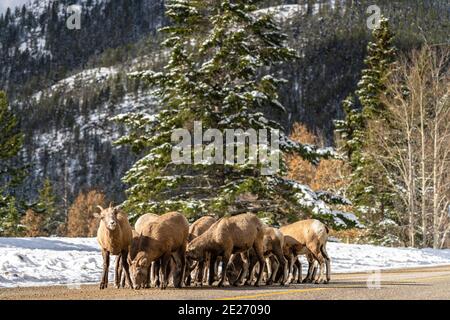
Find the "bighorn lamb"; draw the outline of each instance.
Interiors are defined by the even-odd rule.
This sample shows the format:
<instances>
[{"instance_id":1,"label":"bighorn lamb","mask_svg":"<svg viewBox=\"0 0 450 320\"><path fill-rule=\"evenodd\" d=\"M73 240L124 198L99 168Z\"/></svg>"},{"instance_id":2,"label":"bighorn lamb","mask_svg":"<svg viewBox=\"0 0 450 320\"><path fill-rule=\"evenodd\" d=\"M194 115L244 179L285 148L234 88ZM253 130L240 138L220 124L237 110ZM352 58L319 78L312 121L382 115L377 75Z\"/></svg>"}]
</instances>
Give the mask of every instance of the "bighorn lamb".
<instances>
[{"instance_id":1,"label":"bighorn lamb","mask_svg":"<svg viewBox=\"0 0 450 320\"><path fill-rule=\"evenodd\" d=\"M203 278L206 271L205 266L209 259L209 255L208 253L204 260L195 262L188 260L186 264L186 278L185 282L188 287L191 283L191 274L194 269L194 278L195 284L203 285ZM209 216L203 216L197 220L190 226L188 242L190 242L194 239L207 231L217 220L215 217Z\"/></svg>"},{"instance_id":2,"label":"bighorn lamb","mask_svg":"<svg viewBox=\"0 0 450 320\"><path fill-rule=\"evenodd\" d=\"M288 242L295 240L299 243L293 247L295 247L294 256L296 260L299 254L310 254L318 261L320 269L319 276L315 283L319 283L323 282L328 283L330 280L330 259L326 250L326 245L329 233L328 227L318 220L312 219L304 220L288 225L281 227L280 230L285 236L285 242L290 243ZM310 266L308 272L308 276L312 277L312 272L313 264L310 263ZM324 270L326 264L326 279L324 282ZM293 266L291 262L289 266Z\"/></svg>"},{"instance_id":3,"label":"bighorn lamb","mask_svg":"<svg viewBox=\"0 0 450 320\"><path fill-rule=\"evenodd\" d=\"M215 264L217 257L221 256L223 265L222 267L221 278L218 284L219 287L223 286L226 276L226 271L232 254L237 253L246 253L250 248L254 248L259 264L264 265L263 245L264 235L264 226L257 216L253 214L248 213L234 216L226 217L221 218L204 233L189 243L187 251L187 257L194 260L203 261L206 253L211 253L208 284L212 285ZM263 273L262 267L255 285L259 287Z\"/></svg>"},{"instance_id":4,"label":"bighorn lamb","mask_svg":"<svg viewBox=\"0 0 450 320\"><path fill-rule=\"evenodd\" d=\"M120 287L119 264L121 262L128 283L132 286L130 279L129 268L127 258L132 239L132 229L129 223L127 215L116 207L111 207L104 209L100 206L97 207L102 211L99 213L95 213L94 216L100 219L100 222L97 234L97 240L102 250L103 262L103 272L100 284L100 289L104 289L107 288L108 282L108 276L110 259L110 255L117 255L115 274L115 284L118 289Z\"/></svg>"},{"instance_id":5,"label":"bighorn lamb","mask_svg":"<svg viewBox=\"0 0 450 320\"><path fill-rule=\"evenodd\" d=\"M162 276L161 289L165 289L168 284L168 276L169 266L172 256L180 267L181 275L174 283L174 287L181 287L185 265L185 254L189 230L189 225L187 220L182 214L175 212L171 212L161 216L153 223L147 224L143 229L139 239L136 252L130 257L131 263L131 276L136 289L140 289L145 284L148 279L149 268L152 262L161 259Z\"/></svg>"}]
</instances>

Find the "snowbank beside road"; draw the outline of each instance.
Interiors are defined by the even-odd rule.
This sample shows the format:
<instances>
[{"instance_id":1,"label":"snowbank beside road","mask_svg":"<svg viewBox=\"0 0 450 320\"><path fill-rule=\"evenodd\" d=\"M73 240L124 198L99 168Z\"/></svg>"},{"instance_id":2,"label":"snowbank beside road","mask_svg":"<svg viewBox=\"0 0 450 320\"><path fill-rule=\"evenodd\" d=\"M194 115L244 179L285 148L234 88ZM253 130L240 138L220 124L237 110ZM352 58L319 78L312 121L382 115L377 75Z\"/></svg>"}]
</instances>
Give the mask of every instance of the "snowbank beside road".
<instances>
[{"instance_id":1,"label":"snowbank beside road","mask_svg":"<svg viewBox=\"0 0 450 320\"><path fill-rule=\"evenodd\" d=\"M83 283L94 283L99 281L102 269L102 257L95 238L0 238L0 287L33 286L40 286L60 284L66 284L73 285ZM366 245L354 245L329 242L327 248L332 260L332 273L342 273L366 271L394 268L404 268L422 266L432 266L450 264L450 250L417 249L403 248L389 248ZM114 257L110 264L110 280L113 276Z\"/></svg>"}]
</instances>

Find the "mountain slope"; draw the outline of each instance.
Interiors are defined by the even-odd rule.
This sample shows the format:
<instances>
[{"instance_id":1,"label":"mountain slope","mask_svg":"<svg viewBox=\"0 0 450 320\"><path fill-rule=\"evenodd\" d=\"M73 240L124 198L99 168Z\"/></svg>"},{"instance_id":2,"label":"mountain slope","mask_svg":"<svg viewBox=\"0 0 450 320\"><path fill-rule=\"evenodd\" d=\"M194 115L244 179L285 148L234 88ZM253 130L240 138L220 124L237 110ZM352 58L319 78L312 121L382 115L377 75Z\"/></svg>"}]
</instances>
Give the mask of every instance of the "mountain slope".
<instances>
[{"instance_id":1,"label":"mountain slope","mask_svg":"<svg viewBox=\"0 0 450 320\"><path fill-rule=\"evenodd\" d=\"M115 48L135 42L152 33L163 24L163 0L35 0L32 0L21 8L6 12L4 16L0 17L0 87L7 89L10 94L15 94L25 87L29 86L33 89L51 84L67 75L68 71L85 66L90 57L98 55L108 48ZM80 4L82 8L81 23L81 30L69 30L65 24L70 15L66 9L68 5Z\"/></svg>"},{"instance_id":2,"label":"mountain slope","mask_svg":"<svg viewBox=\"0 0 450 320\"><path fill-rule=\"evenodd\" d=\"M75 1L32 0L23 12L19 9L9 15L0 17L0 88L8 89L14 111L21 119L21 126L27 138L19 161L30 165L28 180L18 192L28 201L33 200L44 178L48 176L54 185L59 199L67 198L69 204L81 190L100 188L107 193L108 198L117 202L123 199L123 186L119 180L136 158L128 149L113 147L112 142L125 130L110 121L111 117L135 108L151 113L156 110L157 104L145 84L127 78L126 74L134 70L148 69L159 70L167 58L157 44L159 35L155 34L156 28L164 24L163 0L88 0L76 1L84 7L81 31L69 31L65 26L67 15L64 8ZM366 26L367 15L365 11L371 1L360 1L360 5L351 5L351 1L306 1L300 7L289 1L267 0L263 9L274 13L288 36L290 45L298 51L300 59L287 65L275 67L288 81L281 89L281 100L288 110L286 114L276 114L269 110L267 115L285 124L288 129L296 120L306 123L309 128L324 135L327 144L332 144L333 119L342 118L341 101L354 89L359 79L370 31ZM400 50L406 52L419 45L423 39L420 29L432 44L448 42L450 14L448 1L417 0L413 6L410 2L379 0L382 11L389 14L393 30L397 33L396 44ZM61 200L63 208L68 205Z\"/></svg>"}]
</instances>

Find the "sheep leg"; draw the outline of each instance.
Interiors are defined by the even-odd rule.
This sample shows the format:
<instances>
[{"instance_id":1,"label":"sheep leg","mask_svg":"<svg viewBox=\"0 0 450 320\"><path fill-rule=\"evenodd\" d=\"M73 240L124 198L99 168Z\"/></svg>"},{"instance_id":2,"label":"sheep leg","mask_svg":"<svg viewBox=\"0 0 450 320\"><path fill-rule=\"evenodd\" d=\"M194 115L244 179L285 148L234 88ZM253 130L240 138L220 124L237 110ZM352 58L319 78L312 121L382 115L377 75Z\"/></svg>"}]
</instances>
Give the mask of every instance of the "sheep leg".
<instances>
[{"instance_id":1,"label":"sheep leg","mask_svg":"<svg viewBox=\"0 0 450 320\"><path fill-rule=\"evenodd\" d=\"M162 272L161 286L161 290L165 290L167 288L168 284L168 278L170 270L169 269L169 264L172 256L171 253L165 253L162 258L161 266Z\"/></svg>"},{"instance_id":2,"label":"sheep leg","mask_svg":"<svg viewBox=\"0 0 450 320\"><path fill-rule=\"evenodd\" d=\"M260 242L255 242L254 247L255 252L259 263L260 268L257 280L255 284L257 287L261 285L261 282L264 270L264 263L265 261L264 256L263 243L262 241Z\"/></svg>"},{"instance_id":3,"label":"sheep leg","mask_svg":"<svg viewBox=\"0 0 450 320\"><path fill-rule=\"evenodd\" d=\"M324 244L321 248L322 255L324 256L326 265L326 281L323 283L329 283L331 278L330 261L330 259L328 253L327 253L325 245Z\"/></svg>"},{"instance_id":4,"label":"sheep leg","mask_svg":"<svg viewBox=\"0 0 450 320\"><path fill-rule=\"evenodd\" d=\"M280 283L280 285L286 285L287 275L287 263L286 259L283 268L280 268L280 266L279 259L276 258L275 257L271 263L272 268L276 270L272 273L272 274L271 278L273 283Z\"/></svg>"},{"instance_id":5,"label":"sheep leg","mask_svg":"<svg viewBox=\"0 0 450 320\"><path fill-rule=\"evenodd\" d=\"M205 265L205 261L200 261L197 266L196 275L195 280L196 278L196 284L199 284L197 285L202 286L203 284L203 276Z\"/></svg>"},{"instance_id":6,"label":"sheep leg","mask_svg":"<svg viewBox=\"0 0 450 320\"><path fill-rule=\"evenodd\" d=\"M292 254L289 258L289 264L288 268L289 270L289 274L288 278L287 283L292 283L294 278L294 272L295 264L295 260L299 258L296 255Z\"/></svg>"},{"instance_id":7,"label":"sheep leg","mask_svg":"<svg viewBox=\"0 0 450 320\"><path fill-rule=\"evenodd\" d=\"M185 275L186 261L186 246L183 246L180 250L180 251L181 267L180 271L181 273L180 277L179 286L177 287L181 288L182 287L182 283Z\"/></svg>"},{"instance_id":8,"label":"sheep leg","mask_svg":"<svg viewBox=\"0 0 450 320\"><path fill-rule=\"evenodd\" d=\"M185 281L185 286L190 286L192 281L192 279L191 274L193 269L192 266L193 265L192 261L188 260L187 259L185 270L185 276L184 283Z\"/></svg>"},{"instance_id":9,"label":"sheep leg","mask_svg":"<svg viewBox=\"0 0 450 320\"><path fill-rule=\"evenodd\" d=\"M125 288L126 284L125 274L122 269L122 266L120 266L121 270L121 274L120 278L121 280L121 287L124 288Z\"/></svg>"},{"instance_id":10,"label":"sheep leg","mask_svg":"<svg viewBox=\"0 0 450 320\"><path fill-rule=\"evenodd\" d=\"M267 257L265 262L267 270L267 274L268 278L272 278L272 274L273 275L277 273L274 273L272 266L272 256L268 258ZM273 279L272 280L273 282Z\"/></svg>"},{"instance_id":11,"label":"sheep leg","mask_svg":"<svg viewBox=\"0 0 450 320\"><path fill-rule=\"evenodd\" d=\"M116 258L115 265L115 286L118 290L120 287L121 277L122 273L121 262L122 257L120 253Z\"/></svg>"},{"instance_id":12,"label":"sheep leg","mask_svg":"<svg viewBox=\"0 0 450 320\"><path fill-rule=\"evenodd\" d=\"M313 243L312 245L311 243L311 248L308 248L309 250L317 261L318 261L319 265L319 274L318 279L315 280L314 283L319 284L323 282L325 265L325 259L320 249L321 245L317 243Z\"/></svg>"},{"instance_id":13,"label":"sheep leg","mask_svg":"<svg viewBox=\"0 0 450 320\"><path fill-rule=\"evenodd\" d=\"M221 278L218 284L218 287L222 287L224 286L224 282L226 279L226 271L228 267L228 265L230 261L231 253L226 251L222 257L222 267Z\"/></svg>"},{"instance_id":14,"label":"sheep leg","mask_svg":"<svg viewBox=\"0 0 450 320\"><path fill-rule=\"evenodd\" d=\"M174 272L173 281L175 289L176 288L181 288L184 277L186 265L185 252L185 246L183 246L173 255L177 266L176 268L176 272Z\"/></svg>"},{"instance_id":15,"label":"sheep leg","mask_svg":"<svg viewBox=\"0 0 450 320\"><path fill-rule=\"evenodd\" d=\"M295 282L300 283L302 282L302 267L300 262L298 258L297 258L295 262L295 265L298 271L297 272L297 281Z\"/></svg>"},{"instance_id":16,"label":"sheep leg","mask_svg":"<svg viewBox=\"0 0 450 320\"><path fill-rule=\"evenodd\" d=\"M288 274L287 269L287 264L288 264L281 249L277 250L275 250L274 253L275 256L278 261L279 266L283 272L283 275L281 281L280 279L280 284L282 285L286 285L288 284L287 281ZM275 277L273 277L273 281L275 281ZM275 274L277 273L276 271Z\"/></svg>"},{"instance_id":17,"label":"sheep leg","mask_svg":"<svg viewBox=\"0 0 450 320\"><path fill-rule=\"evenodd\" d=\"M308 253L307 255L308 265L308 270L306 278L301 282L306 283L311 283L315 277L315 272L316 274L315 267L315 260L312 254Z\"/></svg>"},{"instance_id":18,"label":"sheep leg","mask_svg":"<svg viewBox=\"0 0 450 320\"><path fill-rule=\"evenodd\" d=\"M282 280L283 274L281 273L281 269L278 269L277 274L276 272L274 282L276 283L280 283ZM285 276L285 285L287 281L286 281L289 275L289 269L288 264L289 266L289 262L286 258L286 269L284 271L288 273ZM277 259L272 259L271 262L272 265L278 262L274 261Z\"/></svg>"},{"instance_id":19,"label":"sheep leg","mask_svg":"<svg viewBox=\"0 0 450 320\"><path fill-rule=\"evenodd\" d=\"M255 267L257 262L255 259L250 259L250 261L248 269L248 275L247 279L244 284L245 285L251 285L252 283L254 272Z\"/></svg>"},{"instance_id":20,"label":"sheep leg","mask_svg":"<svg viewBox=\"0 0 450 320\"><path fill-rule=\"evenodd\" d=\"M151 288L151 276L152 264L154 263L152 263L148 266L147 271L147 278L145 283L143 287L146 289Z\"/></svg>"},{"instance_id":21,"label":"sheep leg","mask_svg":"<svg viewBox=\"0 0 450 320\"><path fill-rule=\"evenodd\" d=\"M275 262L276 258L275 257L273 265L273 267L271 262L270 264L270 273L269 270L269 263L265 263L268 267L268 274L266 282L266 285L272 285L279 268L279 263L277 262Z\"/></svg>"},{"instance_id":22,"label":"sheep leg","mask_svg":"<svg viewBox=\"0 0 450 320\"><path fill-rule=\"evenodd\" d=\"M217 257L216 259L214 273L213 272L214 276L214 279L217 281L219 281L219 265L221 264L223 268L223 262L222 257Z\"/></svg>"},{"instance_id":23,"label":"sheep leg","mask_svg":"<svg viewBox=\"0 0 450 320\"><path fill-rule=\"evenodd\" d=\"M121 259L122 263L122 266L125 273L125 275L126 281L129 286L129 287L133 289L133 285L130 277L129 268L128 262L126 258L123 258ZM128 250L122 250L121 254L122 256L123 257L127 257L128 255Z\"/></svg>"},{"instance_id":24,"label":"sheep leg","mask_svg":"<svg viewBox=\"0 0 450 320\"><path fill-rule=\"evenodd\" d=\"M278 269L275 273L273 270L279 263L275 256L271 256L269 259L268 263L268 269L270 265L271 272L270 272L272 280L275 283L281 283L283 280L283 274L281 274L281 270L278 265ZM286 261L286 268L288 263ZM284 270L286 273L286 269Z\"/></svg>"},{"instance_id":25,"label":"sheep leg","mask_svg":"<svg viewBox=\"0 0 450 320\"><path fill-rule=\"evenodd\" d=\"M193 279L194 281L194 285L196 285L198 284L199 270L199 264L201 264L197 261L195 261L190 269L189 277L190 276L191 278L191 274L193 270L194 271L194 275Z\"/></svg>"},{"instance_id":26,"label":"sheep leg","mask_svg":"<svg viewBox=\"0 0 450 320\"><path fill-rule=\"evenodd\" d=\"M160 287L161 284L160 279L161 260L162 259L158 259L158 260L154 262L153 267L153 278L155 287Z\"/></svg>"},{"instance_id":27,"label":"sheep leg","mask_svg":"<svg viewBox=\"0 0 450 320\"><path fill-rule=\"evenodd\" d=\"M313 266L312 277L311 279L315 279L317 274L318 266L314 260L312 263L314 267Z\"/></svg>"},{"instance_id":28,"label":"sheep leg","mask_svg":"<svg viewBox=\"0 0 450 320\"><path fill-rule=\"evenodd\" d=\"M102 249L103 263L103 270L102 279L100 285L100 289L102 290L106 288L107 288L108 282L108 275L110 259L110 252L106 250Z\"/></svg>"},{"instance_id":29,"label":"sheep leg","mask_svg":"<svg viewBox=\"0 0 450 320\"><path fill-rule=\"evenodd\" d=\"M211 256L209 266L208 283L209 286L212 286L214 282L215 273L215 269L217 257L216 255L211 254Z\"/></svg>"},{"instance_id":30,"label":"sheep leg","mask_svg":"<svg viewBox=\"0 0 450 320\"><path fill-rule=\"evenodd\" d=\"M292 273L292 277L290 283L294 283L296 278L297 278L298 273L298 269L296 263L296 261L293 262Z\"/></svg>"},{"instance_id":31,"label":"sheep leg","mask_svg":"<svg viewBox=\"0 0 450 320\"><path fill-rule=\"evenodd\" d=\"M155 269L156 261L153 261L150 266L150 287L153 287L154 286L155 278Z\"/></svg>"},{"instance_id":32,"label":"sheep leg","mask_svg":"<svg viewBox=\"0 0 450 320\"><path fill-rule=\"evenodd\" d=\"M233 286L237 286L241 285L245 277L249 271L249 265L248 252L243 252L240 254L242 262L242 267L240 271L240 273L236 280L233 284Z\"/></svg>"},{"instance_id":33,"label":"sheep leg","mask_svg":"<svg viewBox=\"0 0 450 320\"><path fill-rule=\"evenodd\" d=\"M324 282L325 264L325 260L321 253L318 257L319 267L320 267L319 276L317 280L314 282L317 284L323 283Z\"/></svg>"},{"instance_id":34,"label":"sheep leg","mask_svg":"<svg viewBox=\"0 0 450 320\"><path fill-rule=\"evenodd\" d=\"M205 260L203 264L203 269L200 270L201 274L201 281L200 285L202 286L205 279L207 279L208 275L208 267L211 259L211 255L210 253L206 253L205 256Z\"/></svg>"}]
</instances>

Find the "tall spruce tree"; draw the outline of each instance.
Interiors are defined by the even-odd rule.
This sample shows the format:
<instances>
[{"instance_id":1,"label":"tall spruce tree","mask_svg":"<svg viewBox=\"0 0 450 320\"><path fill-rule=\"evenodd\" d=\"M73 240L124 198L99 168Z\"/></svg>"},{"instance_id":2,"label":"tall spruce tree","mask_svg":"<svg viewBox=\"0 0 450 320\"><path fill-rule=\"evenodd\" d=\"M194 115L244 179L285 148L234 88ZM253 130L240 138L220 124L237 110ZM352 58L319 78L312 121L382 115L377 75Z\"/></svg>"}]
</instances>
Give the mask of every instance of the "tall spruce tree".
<instances>
[{"instance_id":1,"label":"tall spruce tree","mask_svg":"<svg viewBox=\"0 0 450 320\"><path fill-rule=\"evenodd\" d=\"M168 210L178 210L191 217L213 213L219 216L233 212L244 212L253 208L256 213L271 215L276 221L280 214L297 217L305 214L333 220L335 214L320 197L335 203L339 198L313 192L309 187L284 178L286 168L282 154L294 151L312 163L318 163L320 159L335 156L331 148L320 149L315 146L299 144L289 139L280 124L265 118L265 112L285 112L284 108L278 100L277 87L283 80L272 72L271 67L296 58L295 52L285 46L285 37L270 15L256 11L259 0L210 1L200 0L172 0L167 2L167 14L172 22L170 26L161 30L167 35L163 44L169 52L170 58L163 71L158 73L150 71L132 75L151 84L160 100L160 111L155 115L140 113L131 113L118 116L114 119L125 123L130 129L129 134L121 138L117 143L131 145L132 149L143 156L129 171L123 179L130 187L127 191L128 198L124 205L134 217L147 212L164 212ZM280 129L279 142L281 153L278 170L269 175L261 174L265 163L251 161L256 155L245 149L246 160L244 164L238 164L228 158L225 164L204 161L200 163L173 163L171 154L177 151L171 138L175 130L181 128L187 129L194 136L194 122L202 122L203 129L215 128L224 132L228 129L240 129L245 132L267 130L269 138L275 137L274 132ZM212 144L202 143L199 149L188 152L187 157L191 159L200 153L208 153L214 158L228 147L224 141L222 148L212 148ZM223 137L211 137L211 142Z\"/></svg>"},{"instance_id":2,"label":"tall spruce tree","mask_svg":"<svg viewBox=\"0 0 450 320\"><path fill-rule=\"evenodd\" d=\"M373 31L373 40L367 45L367 56L364 62L366 67L362 72L362 76L356 91L357 102L351 97L345 100L343 105L346 116L344 120L336 122L336 131L342 139L341 148L347 155L353 171L349 188L349 193L357 211L369 226L375 227L379 221L388 215L393 196L388 190L387 178L377 166L367 151L372 145L371 124L388 121L385 107L381 99L381 93L386 90L385 84L395 63L396 55L396 50L393 45L393 35L390 30L388 19L382 17L379 27Z\"/></svg>"},{"instance_id":3,"label":"tall spruce tree","mask_svg":"<svg viewBox=\"0 0 450 320\"><path fill-rule=\"evenodd\" d=\"M22 171L13 165L12 160L19 152L23 143L23 135L18 129L18 123L17 119L9 109L6 94L0 91L0 178L0 236L15 236L19 235L21 230L20 221L20 214L16 204L16 200L12 192L12 188L18 185L22 179Z\"/></svg>"},{"instance_id":4,"label":"tall spruce tree","mask_svg":"<svg viewBox=\"0 0 450 320\"><path fill-rule=\"evenodd\" d=\"M46 233L51 235L56 233L58 226L64 221L62 216L58 215L58 209L56 203L56 199L51 182L48 178L46 178L41 189L39 191L39 196L37 204L35 205L37 214L43 215L42 223L41 227L42 233Z\"/></svg>"}]
</instances>

